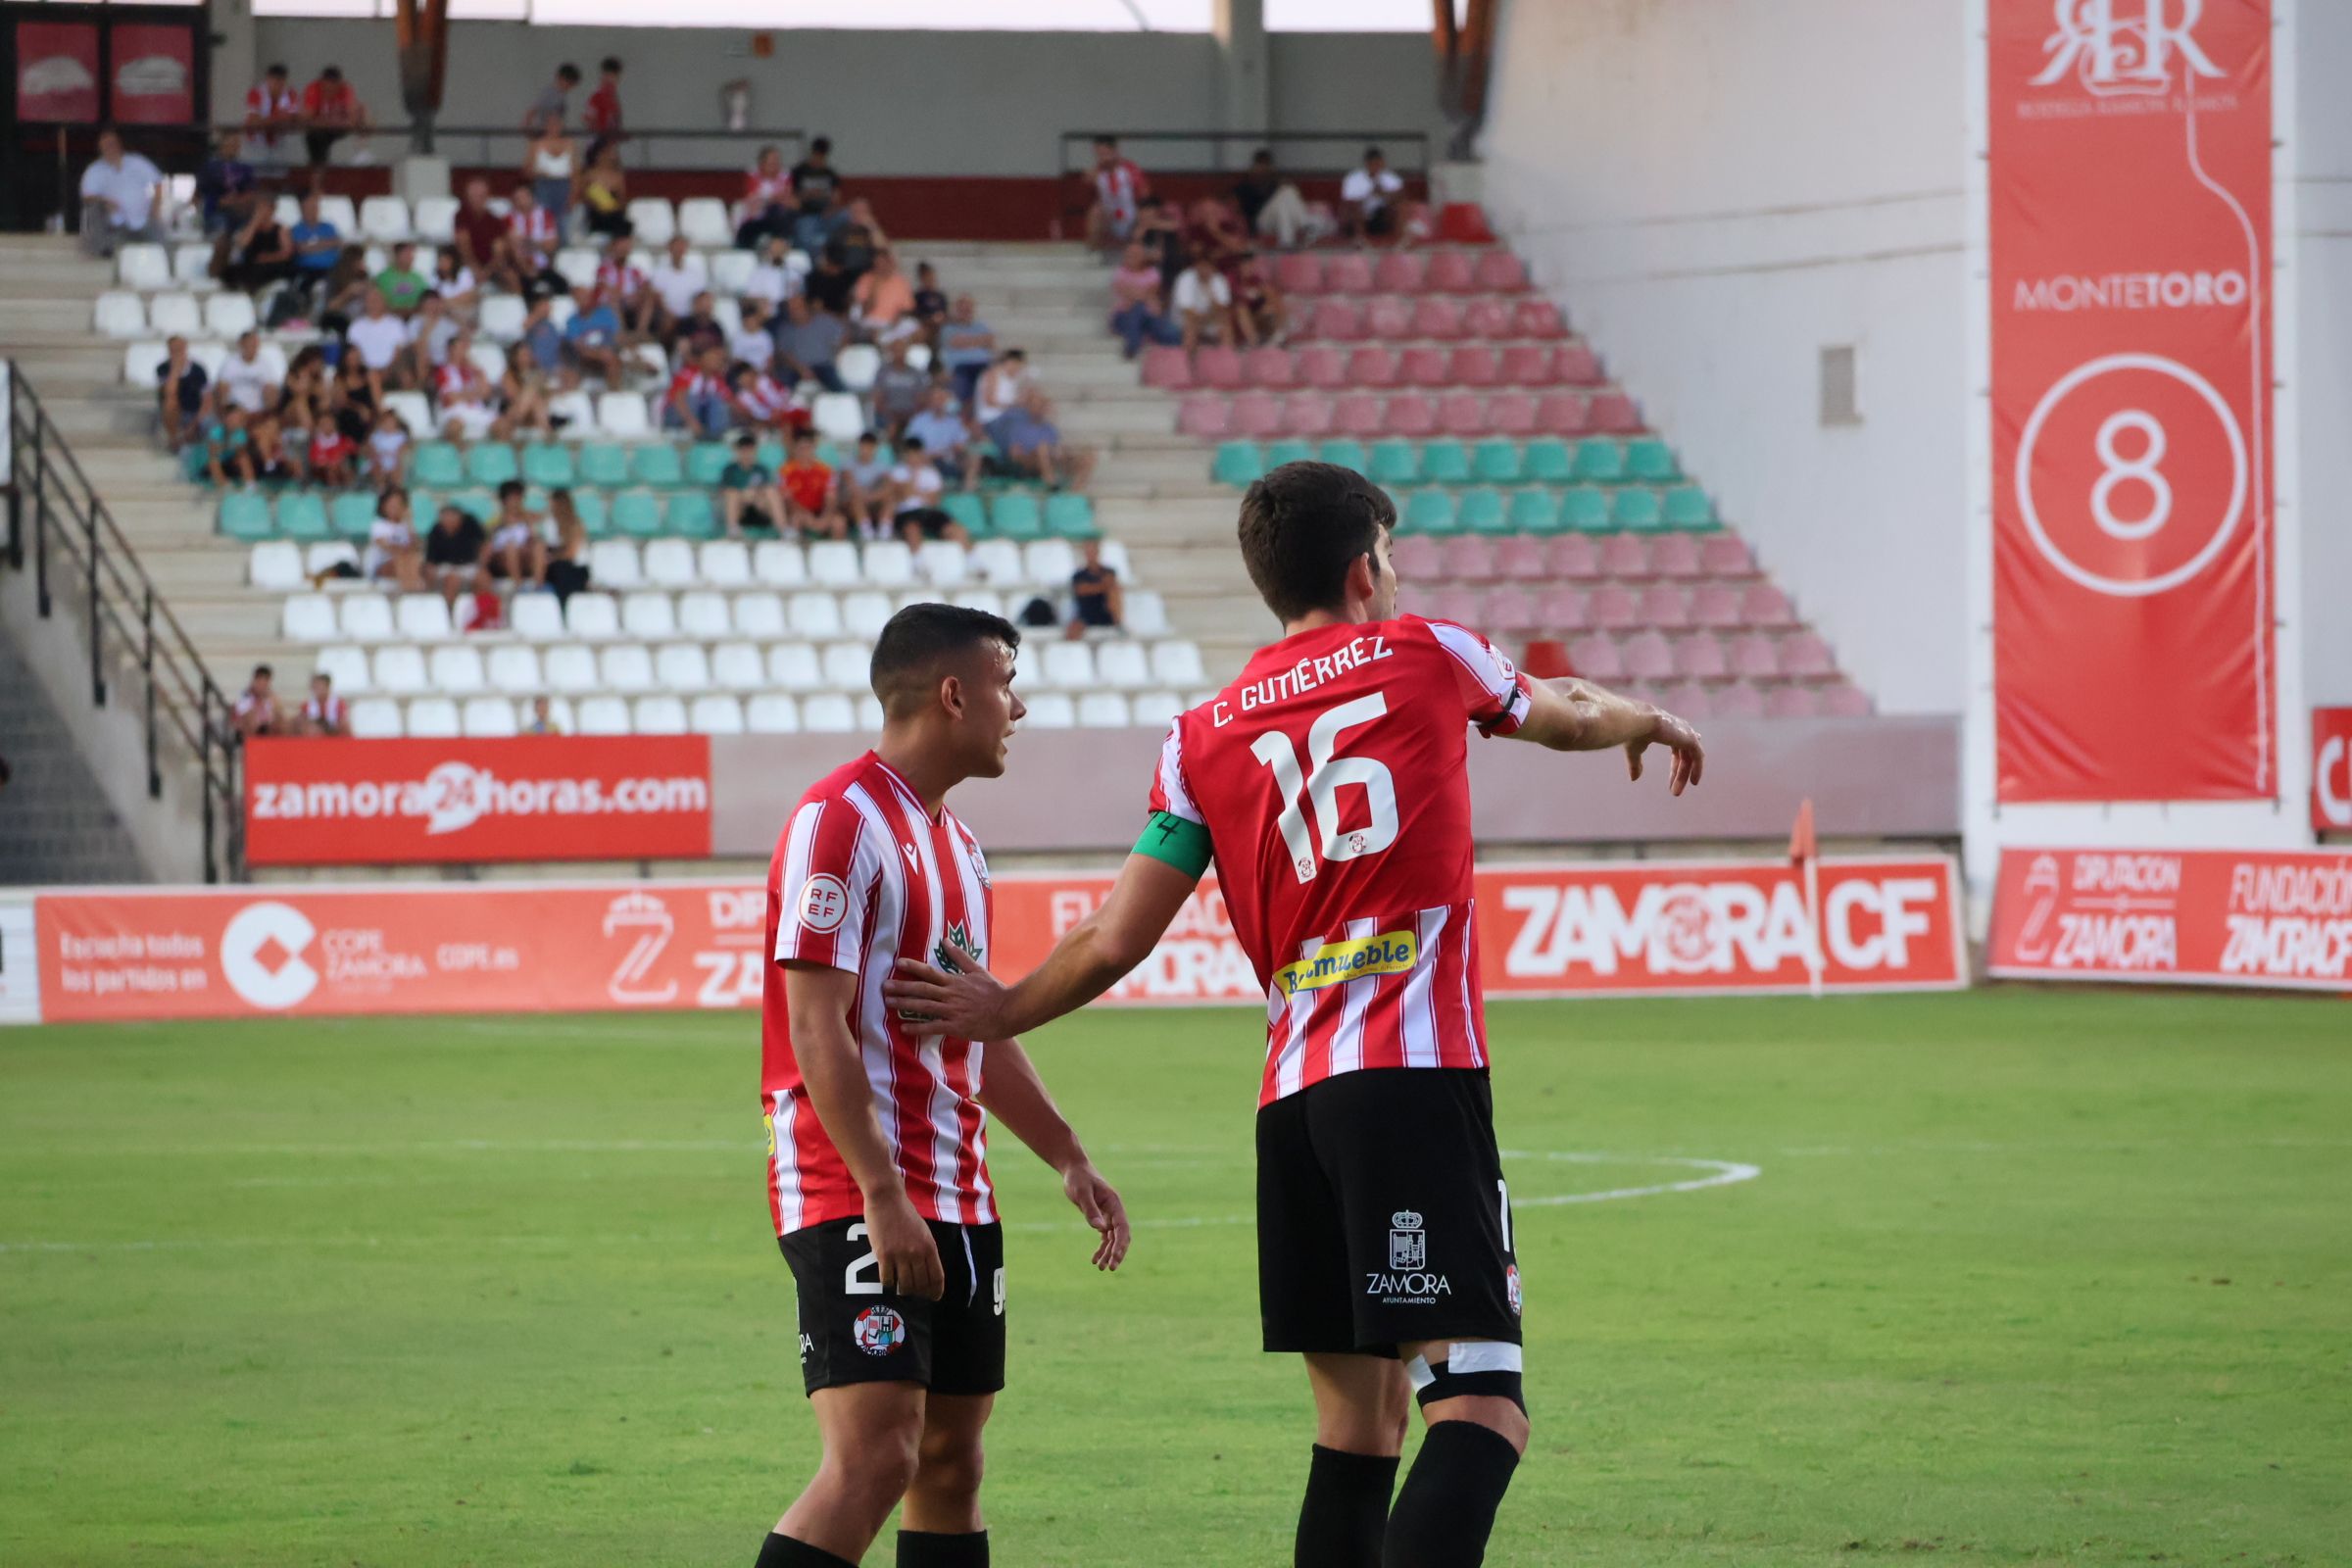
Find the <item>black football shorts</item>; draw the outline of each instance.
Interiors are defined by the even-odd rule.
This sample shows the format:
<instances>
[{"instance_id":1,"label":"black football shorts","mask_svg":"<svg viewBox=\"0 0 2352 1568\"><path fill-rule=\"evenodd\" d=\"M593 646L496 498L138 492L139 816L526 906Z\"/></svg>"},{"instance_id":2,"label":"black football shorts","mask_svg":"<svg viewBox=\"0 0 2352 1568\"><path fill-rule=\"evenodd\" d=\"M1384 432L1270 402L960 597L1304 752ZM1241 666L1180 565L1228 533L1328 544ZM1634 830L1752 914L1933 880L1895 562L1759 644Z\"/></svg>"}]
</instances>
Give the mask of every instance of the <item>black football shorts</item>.
<instances>
[{"instance_id":1,"label":"black football shorts","mask_svg":"<svg viewBox=\"0 0 2352 1568\"><path fill-rule=\"evenodd\" d=\"M1260 1108L1257 1120L1257 1223L1263 1348L1269 1351L1395 1353L1397 1345L1438 1339L1520 1343L1520 1288L1512 1246L1507 1193L1493 1130L1490 1080L1482 1069L1394 1068L1343 1072Z\"/></svg>"},{"instance_id":2,"label":"black football shorts","mask_svg":"<svg viewBox=\"0 0 2352 1568\"><path fill-rule=\"evenodd\" d=\"M843 1218L798 1230L779 1238L779 1246L795 1279L801 1358L807 1392L863 1382L908 1381L944 1395L990 1395L1004 1389L1006 1352L1004 1250L1002 1225L928 1221L946 1275L946 1295L938 1301L884 1291L862 1218Z\"/></svg>"}]
</instances>

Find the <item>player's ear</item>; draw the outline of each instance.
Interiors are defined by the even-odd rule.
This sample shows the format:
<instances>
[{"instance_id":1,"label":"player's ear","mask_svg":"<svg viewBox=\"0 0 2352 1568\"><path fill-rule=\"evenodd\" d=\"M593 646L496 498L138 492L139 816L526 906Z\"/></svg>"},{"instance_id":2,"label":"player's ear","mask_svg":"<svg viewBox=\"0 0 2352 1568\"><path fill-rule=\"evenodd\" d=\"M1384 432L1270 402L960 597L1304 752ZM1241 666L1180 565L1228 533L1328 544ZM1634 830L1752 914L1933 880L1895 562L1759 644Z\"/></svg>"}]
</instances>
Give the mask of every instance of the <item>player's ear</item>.
<instances>
[{"instance_id":1,"label":"player's ear","mask_svg":"<svg viewBox=\"0 0 2352 1568\"><path fill-rule=\"evenodd\" d=\"M941 707L951 717L959 718L963 715L966 704L964 687L961 678L955 674L946 674L941 677L937 691L937 697Z\"/></svg>"},{"instance_id":2,"label":"player's ear","mask_svg":"<svg viewBox=\"0 0 2352 1568\"><path fill-rule=\"evenodd\" d=\"M1368 552L1355 557L1348 568L1345 583L1345 593L1348 602L1369 602L1374 598L1377 581L1377 565L1375 556Z\"/></svg>"}]
</instances>

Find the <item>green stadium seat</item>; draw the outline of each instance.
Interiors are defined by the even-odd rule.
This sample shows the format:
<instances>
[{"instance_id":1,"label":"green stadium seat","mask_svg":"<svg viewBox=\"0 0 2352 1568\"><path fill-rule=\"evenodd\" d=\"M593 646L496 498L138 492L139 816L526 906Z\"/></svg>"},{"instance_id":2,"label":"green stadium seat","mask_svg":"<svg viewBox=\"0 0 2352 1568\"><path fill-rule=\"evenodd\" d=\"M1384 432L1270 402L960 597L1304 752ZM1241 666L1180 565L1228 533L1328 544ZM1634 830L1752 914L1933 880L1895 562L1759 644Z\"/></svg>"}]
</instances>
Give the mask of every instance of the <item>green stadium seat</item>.
<instances>
[{"instance_id":1,"label":"green stadium seat","mask_svg":"<svg viewBox=\"0 0 2352 1568\"><path fill-rule=\"evenodd\" d=\"M1664 441L1653 438L1642 438L1629 441L1625 454L1627 477L1633 481L1653 484L1670 484L1680 479L1681 474L1677 461L1670 447Z\"/></svg>"},{"instance_id":2,"label":"green stadium seat","mask_svg":"<svg viewBox=\"0 0 2352 1568\"><path fill-rule=\"evenodd\" d=\"M180 456L180 466L183 479L190 482L208 482L208 456L206 446L201 442L196 442L182 449Z\"/></svg>"},{"instance_id":3,"label":"green stadium seat","mask_svg":"<svg viewBox=\"0 0 2352 1568\"><path fill-rule=\"evenodd\" d=\"M1410 492L1400 512L1400 530L1411 533L1449 534L1457 531L1454 497L1450 492L1440 489L1422 489Z\"/></svg>"},{"instance_id":4,"label":"green stadium seat","mask_svg":"<svg viewBox=\"0 0 2352 1568\"><path fill-rule=\"evenodd\" d=\"M685 482L685 473L677 449L665 441L639 445L632 449L630 461L632 483L660 488L676 488Z\"/></svg>"},{"instance_id":5,"label":"green stadium seat","mask_svg":"<svg viewBox=\"0 0 2352 1568\"><path fill-rule=\"evenodd\" d=\"M443 497L444 504L454 505L466 512L487 527L498 514L497 499L490 491L477 488L467 488Z\"/></svg>"},{"instance_id":6,"label":"green stadium seat","mask_svg":"<svg viewBox=\"0 0 2352 1568\"><path fill-rule=\"evenodd\" d=\"M1523 470L1523 477L1532 483L1564 484L1573 480L1573 457L1567 444L1558 438L1546 437L1531 441L1526 448Z\"/></svg>"},{"instance_id":7,"label":"green stadium seat","mask_svg":"<svg viewBox=\"0 0 2352 1568\"><path fill-rule=\"evenodd\" d=\"M1655 530L1663 524L1663 511L1657 492L1645 487L1626 487L1615 492L1612 504L1612 520L1617 528L1627 530Z\"/></svg>"},{"instance_id":8,"label":"green stadium seat","mask_svg":"<svg viewBox=\"0 0 2352 1568\"><path fill-rule=\"evenodd\" d=\"M503 442L481 442L468 448L466 459L466 477L470 483L493 488L519 477L519 468L514 448Z\"/></svg>"},{"instance_id":9,"label":"green stadium seat","mask_svg":"<svg viewBox=\"0 0 2352 1568\"><path fill-rule=\"evenodd\" d=\"M1511 531L1533 534L1550 534L1560 531L1562 524L1560 503L1556 494L1549 489L1521 489L1512 495L1509 507L1509 526Z\"/></svg>"},{"instance_id":10,"label":"green stadium seat","mask_svg":"<svg viewBox=\"0 0 2352 1568\"><path fill-rule=\"evenodd\" d=\"M829 439L821 439L816 443L815 456L817 461L837 469L845 466L848 461L848 454L835 442Z\"/></svg>"},{"instance_id":11,"label":"green stadium seat","mask_svg":"<svg viewBox=\"0 0 2352 1568\"><path fill-rule=\"evenodd\" d=\"M1561 519L1563 528L1578 532L1605 532L1611 529L1609 500L1606 492L1589 485L1569 489L1561 496Z\"/></svg>"},{"instance_id":12,"label":"green stadium seat","mask_svg":"<svg viewBox=\"0 0 2352 1568\"><path fill-rule=\"evenodd\" d=\"M789 457L787 445L779 438L770 437L760 442L756 453L756 463L768 468L772 473L779 472Z\"/></svg>"},{"instance_id":13,"label":"green stadium seat","mask_svg":"<svg viewBox=\"0 0 2352 1568\"><path fill-rule=\"evenodd\" d=\"M695 443L688 451L685 461L685 479L688 484L706 488L715 488L723 470L732 461L732 454L726 443L710 441Z\"/></svg>"},{"instance_id":14,"label":"green stadium seat","mask_svg":"<svg viewBox=\"0 0 2352 1568\"><path fill-rule=\"evenodd\" d=\"M621 489L629 484L629 456L626 448L615 443L598 442L583 445L579 450L577 463L578 482L605 489Z\"/></svg>"},{"instance_id":15,"label":"green stadium seat","mask_svg":"<svg viewBox=\"0 0 2352 1568\"><path fill-rule=\"evenodd\" d=\"M1044 507L1044 524L1048 534L1068 539L1084 539L1096 536L1097 531L1092 504L1086 496L1074 494L1056 494L1049 497Z\"/></svg>"},{"instance_id":16,"label":"green stadium seat","mask_svg":"<svg viewBox=\"0 0 2352 1568\"><path fill-rule=\"evenodd\" d=\"M1315 455L1312 446L1303 440L1287 439L1272 443L1267 449L1266 467L1271 468L1295 462L1312 461Z\"/></svg>"},{"instance_id":17,"label":"green stadium seat","mask_svg":"<svg viewBox=\"0 0 2352 1568\"><path fill-rule=\"evenodd\" d=\"M1034 492L1022 489L1000 492L992 501L990 510L991 531L1000 536L1021 540L1041 538L1045 530L1043 515Z\"/></svg>"},{"instance_id":18,"label":"green stadium seat","mask_svg":"<svg viewBox=\"0 0 2352 1568\"><path fill-rule=\"evenodd\" d=\"M1480 441L1472 455L1473 475L1479 484L1511 485L1519 482L1523 469L1523 459L1519 447L1511 440L1495 438Z\"/></svg>"},{"instance_id":19,"label":"green stadium seat","mask_svg":"<svg viewBox=\"0 0 2352 1568\"><path fill-rule=\"evenodd\" d=\"M577 466L570 448L557 443L533 443L522 448L520 456L520 475L526 483L552 489L571 486L578 482Z\"/></svg>"},{"instance_id":20,"label":"green stadium seat","mask_svg":"<svg viewBox=\"0 0 2352 1568\"><path fill-rule=\"evenodd\" d=\"M419 534L433 522L443 498L437 491L419 488L412 488L408 491L413 526Z\"/></svg>"},{"instance_id":21,"label":"green stadium seat","mask_svg":"<svg viewBox=\"0 0 2352 1568\"><path fill-rule=\"evenodd\" d=\"M572 491L572 500L585 531L592 539L610 536L613 531L610 506L604 491L591 488L582 488Z\"/></svg>"},{"instance_id":22,"label":"green stadium seat","mask_svg":"<svg viewBox=\"0 0 2352 1568\"><path fill-rule=\"evenodd\" d=\"M1624 479L1624 462L1622 449L1615 440L1604 438L1586 438L1576 446L1571 476L1577 481L1595 483L1616 483Z\"/></svg>"},{"instance_id":23,"label":"green stadium seat","mask_svg":"<svg viewBox=\"0 0 2352 1568\"><path fill-rule=\"evenodd\" d=\"M987 536L990 532L986 506L980 495L961 491L945 493L940 500L940 509L976 538Z\"/></svg>"},{"instance_id":24,"label":"green stadium seat","mask_svg":"<svg viewBox=\"0 0 2352 1568\"><path fill-rule=\"evenodd\" d=\"M1410 442L1393 438L1380 440L1372 447L1365 474L1375 483L1392 486L1414 484L1421 475L1420 451Z\"/></svg>"},{"instance_id":25,"label":"green stadium seat","mask_svg":"<svg viewBox=\"0 0 2352 1568\"><path fill-rule=\"evenodd\" d=\"M423 441L416 444L411 450L408 477L411 483L435 489L454 488L465 482L465 467L463 456L454 444L444 441Z\"/></svg>"},{"instance_id":26,"label":"green stadium seat","mask_svg":"<svg viewBox=\"0 0 2352 1568\"><path fill-rule=\"evenodd\" d=\"M1489 534L1498 534L1509 531L1504 500L1500 493L1493 489L1483 487L1470 490L1463 495L1457 514L1458 526L1465 531Z\"/></svg>"},{"instance_id":27,"label":"green stadium seat","mask_svg":"<svg viewBox=\"0 0 2352 1568\"><path fill-rule=\"evenodd\" d=\"M651 537L659 535L662 530L661 503L651 493L640 490L623 491L612 499L612 521L615 532L634 537Z\"/></svg>"},{"instance_id":28,"label":"green stadium seat","mask_svg":"<svg viewBox=\"0 0 2352 1568\"><path fill-rule=\"evenodd\" d=\"M219 514L219 530L227 537L249 542L270 539L274 531L270 507L268 497L257 492L238 490L221 495Z\"/></svg>"},{"instance_id":29,"label":"green stadium seat","mask_svg":"<svg viewBox=\"0 0 2352 1568\"><path fill-rule=\"evenodd\" d=\"M1238 486L1246 486L1261 476L1266 466L1263 455L1255 443L1245 441L1228 441L1217 447L1212 468L1212 475L1216 482Z\"/></svg>"},{"instance_id":30,"label":"green stadium seat","mask_svg":"<svg viewBox=\"0 0 2352 1568\"><path fill-rule=\"evenodd\" d=\"M323 540L330 536L326 507L323 498L315 491L297 490L280 494L276 508L277 532L281 537L308 542Z\"/></svg>"},{"instance_id":31,"label":"green stadium seat","mask_svg":"<svg viewBox=\"0 0 2352 1568\"><path fill-rule=\"evenodd\" d=\"M1663 497L1663 516L1666 527L1681 530L1705 530L1717 527L1719 523L1710 500L1698 485L1685 484L1668 489Z\"/></svg>"},{"instance_id":32,"label":"green stadium seat","mask_svg":"<svg viewBox=\"0 0 2352 1568\"><path fill-rule=\"evenodd\" d=\"M710 492L698 489L684 489L669 498L666 511L666 529L669 534L690 539L705 539L716 537L720 530Z\"/></svg>"},{"instance_id":33,"label":"green stadium seat","mask_svg":"<svg viewBox=\"0 0 2352 1568\"><path fill-rule=\"evenodd\" d=\"M1366 447L1359 441L1348 439L1335 439L1323 442L1318 455L1321 462L1349 468L1359 473L1366 473L1369 466L1369 457Z\"/></svg>"},{"instance_id":34,"label":"green stadium seat","mask_svg":"<svg viewBox=\"0 0 2352 1568\"><path fill-rule=\"evenodd\" d=\"M364 540L368 535L376 512L376 497L368 491L347 491L336 494L329 507L329 526L333 534L346 539Z\"/></svg>"},{"instance_id":35,"label":"green stadium seat","mask_svg":"<svg viewBox=\"0 0 2352 1568\"><path fill-rule=\"evenodd\" d=\"M1472 476L1469 452L1458 440L1440 439L1425 444L1421 452L1421 479L1428 483L1460 484L1469 482Z\"/></svg>"}]
</instances>

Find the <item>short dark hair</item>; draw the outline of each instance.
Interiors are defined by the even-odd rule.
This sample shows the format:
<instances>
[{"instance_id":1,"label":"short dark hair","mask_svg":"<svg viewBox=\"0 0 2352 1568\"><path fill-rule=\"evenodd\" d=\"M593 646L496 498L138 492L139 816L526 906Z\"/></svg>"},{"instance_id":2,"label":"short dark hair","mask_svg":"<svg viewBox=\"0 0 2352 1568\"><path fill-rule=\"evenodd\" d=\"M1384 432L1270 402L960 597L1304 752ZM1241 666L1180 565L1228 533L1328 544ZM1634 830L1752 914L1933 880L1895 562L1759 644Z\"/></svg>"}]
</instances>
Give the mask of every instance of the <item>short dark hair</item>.
<instances>
[{"instance_id":1,"label":"short dark hair","mask_svg":"<svg viewBox=\"0 0 2352 1568\"><path fill-rule=\"evenodd\" d=\"M576 66L567 62L559 67L556 74L560 80L576 84L581 78L581 74Z\"/></svg>"},{"instance_id":2,"label":"short dark hair","mask_svg":"<svg viewBox=\"0 0 2352 1568\"><path fill-rule=\"evenodd\" d=\"M602 61L600 68L602 72L615 74L623 73L623 65L620 59L609 56Z\"/></svg>"},{"instance_id":3,"label":"short dark hair","mask_svg":"<svg viewBox=\"0 0 2352 1568\"><path fill-rule=\"evenodd\" d=\"M738 434L733 444L734 448L739 451L748 447L756 449L758 443L757 439L752 433L746 431Z\"/></svg>"},{"instance_id":4,"label":"short dark hair","mask_svg":"<svg viewBox=\"0 0 2352 1568\"><path fill-rule=\"evenodd\" d=\"M330 64L324 67L321 72L321 79L328 80L339 80L343 77L338 66Z\"/></svg>"},{"instance_id":5,"label":"short dark hair","mask_svg":"<svg viewBox=\"0 0 2352 1568\"><path fill-rule=\"evenodd\" d=\"M1385 155L1380 147L1376 145L1366 147L1363 155L1364 161L1368 162L1374 159L1385 159Z\"/></svg>"},{"instance_id":6,"label":"short dark hair","mask_svg":"<svg viewBox=\"0 0 2352 1568\"><path fill-rule=\"evenodd\" d=\"M253 667L252 678L273 677L273 672L270 665L265 662L258 663Z\"/></svg>"},{"instance_id":7,"label":"short dark hair","mask_svg":"<svg viewBox=\"0 0 2352 1568\"><path fill-rule=\"evenodd\" d=\"M899 445L899 451L904 452L919 452L924 450L924 444L921 437L909 434L903 437Z\"/></svg>"},{"instance_id":8,"label":"short dark hair","mask_svg":"<svg viewBox=\"0 0 2352 1568\"><path fill-rule=\"evenodd\" d=\"M287 76L289 73L288 67L281 63L275 63L268 67L265 73L265 76Z\"/></svg>"},{"instance_id":9,"label":"short dark hair","mask_svg":"<svg viewBox=\"0 0 2352 1568\"><path fill-rule=\"evenodd\" d=\"M813 154L828 155L833 147L829 137L820 135L814 138L808 145L808 151Z\"/></svg>"},{"instance_id":10,"label":"short dark hair","mask_svg":"<svg viewBox=\"0 0 2352 1568\"><path fill-rule=\"evenodd\" d=\"M938 603L918 603L897 611L881 631L869 664L869 683L876 698L889 708L927 693L942 661L963 653L984 642L997 642L1008 650L1018 650L1021 633L1002 615L967 607Z\"/></svg>"},{"instance_id":11,"label":"short dark hair","mask_svg":"<svg viewBox=\"0 0 2352 1568\"><path fill-rule=\"evenodd\" d=\"M1115 149L1118 144L1118 138L1112 134L1103 133L1094 136L1094 146L1099 147L1109 147Z\"/></svg>"},{"instance_id":12,"label":"short dark hair","mask_svg":"<svg viewBox=\"0 0 2352 1568\"><path fill-rule=\"evenodd\" d=\"M1238 535L1248 573L1273 614L1286 623L1314 611L1339 608L1347 573L1356 559L1376 551L1381 534L1396 525L1396 509L1386 493L1352 468L1316 462L1294 462L1278 466L1249 487L1240 510Z\"/></svg>"},{"instance_id":13,"label":"short dark hair","mask_svg":"<svg viewBox=\"0 0 2352 1568\"><path fill-rule=\"evenodd\" d=\"M497 498L502 502L512 498L520 498L524 493L524 485L517 479L509 479L501 483L497 488Z\"/></svg>"}]
</instances>

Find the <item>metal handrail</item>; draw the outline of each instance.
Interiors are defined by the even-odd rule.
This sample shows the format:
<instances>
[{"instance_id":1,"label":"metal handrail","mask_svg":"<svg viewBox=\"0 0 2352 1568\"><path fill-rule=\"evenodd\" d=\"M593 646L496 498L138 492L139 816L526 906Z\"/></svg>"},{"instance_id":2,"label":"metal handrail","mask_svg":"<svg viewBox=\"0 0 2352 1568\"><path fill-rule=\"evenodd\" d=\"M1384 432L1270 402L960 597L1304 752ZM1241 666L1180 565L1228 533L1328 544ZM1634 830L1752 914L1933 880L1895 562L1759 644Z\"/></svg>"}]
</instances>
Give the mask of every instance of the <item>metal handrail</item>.
<instances>
[{"instance_id":1,"label":"metal handrail","mask_svg":"<svg viewBox=\"0 0 2352 1568\"><path fill-rule=\"evenodd\" d=\"M453 163L477 166L521 165L533 136L519 125L467 125L421 121L371 124L366 130L343 133L352 139L430 151L453 140L474 142L475 158L450 157ZM719 126L625 126L616 141L625 166L640 171L653 168L662 143L698 142L760 147L776 144L790 161L797 160L812 137L800 127L753 126L736 129ZM249 139L256 135L241 121L211 123L192 122L144 123L118 127L128 147L164 165L167 157L188 167L165 169L167 172L190 172L205 160L218 136L233 132ZM77 123L23 122L21 129L42 135L55 131L64 152L67 143L94 145L97 127ZM275 131L299 158L305 127L297 123ZM491 157L492 142L511 142L516 150L513 156ZM585 145L596 138L575 128L572 139ZM288 172L308 173L307 166L297 162ZM337 162L332 168L343 171L355 166Z\"/></svg>"},{"instance_id":2,"label":"metal handrail","mask_svg":"<svg viewBox=\"0 0 2352 1568\"><path fill-rule=\"evenodd\" d=\"M38 614L50 619L60 594L74 593L83 599L93 707L111 706L110 668L133 660L141 680L148 795L162 797L166 739L175 735L197 767L201 790L203 874L206 882L241 878L243 864L240 764L231 701L213 680L193 642L162 598L54 423L19 361L9 362L9 429L12 482L7 491L8 560L23 570L28 532Z\"/></svg>"},{"instance_id":3,"label":"metal handrail","mask_svg":"<svg viewBox=\"0 0 2352 1568\"><path fill-rule=\"evenodd\" d=\"M1222 156L1229 147L1275 149L1285 173L1332 174L1356 168L1364 147L1378 145L1401 173L1426 173L1431 167L1430 132L1416 129L1360 130L1341 129L1255 131L1213 129L1133 130L1102 127L1084 130L1065 130L1056 139L1060 174L1085 174L1091 167L1093 141L1101 135L1115 135L1123 150L1155 144L1207 144L1219 161L1202 172L1231 172L1240 167L1223 164ZM1278 153L1286 146L1302 146L1334 142L1348 149L1343 162L1327 166L1299 167L1284 164ZM1152 172L1185 172L1180 169L1152 170L1148 160L1138 159Z\"/></svg>"}]
</instances>

